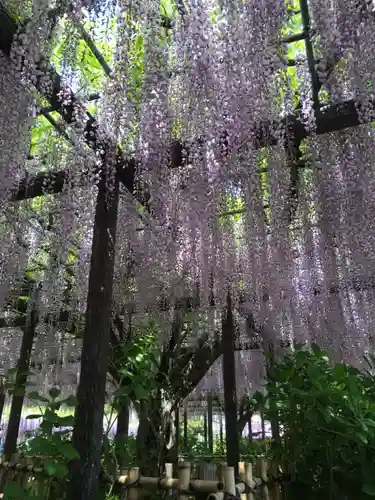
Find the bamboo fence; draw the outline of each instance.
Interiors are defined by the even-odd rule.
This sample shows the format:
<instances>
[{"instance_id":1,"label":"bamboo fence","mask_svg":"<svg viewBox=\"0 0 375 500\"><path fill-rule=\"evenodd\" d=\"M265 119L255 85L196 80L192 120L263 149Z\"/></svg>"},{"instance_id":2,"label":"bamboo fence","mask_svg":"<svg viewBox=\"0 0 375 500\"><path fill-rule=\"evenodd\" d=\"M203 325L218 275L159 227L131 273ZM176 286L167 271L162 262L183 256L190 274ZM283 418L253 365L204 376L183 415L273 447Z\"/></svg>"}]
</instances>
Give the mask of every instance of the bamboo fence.
<instances>
[{"instance_id":1,"label":"bamboo fence","mask_svg":"<svg viewBox=\"0 0 375 500\"><path fill-rule=\"evenodd\" d=\"M144 491L164 491L166 497L182 500L189 500L193 498L201 500L223 500L227 499L250 500L281 500L281 485L283 477L274 463L269 464L263 459L258 459L254 464L241 462L239 466L239 478L235 478L234 467L228 466L224 463L218 464L200 464L198 471L199 478L195 479L191 478L192 466L186 462L178 464L176 472L177 477L173 477L173 464L165 464L165 475L161 477L152 477L140 476L138 467L124 468L114 482L120 499L135 500L141 500ZM15 455L10 461L0 457L0 490L3 492L6 484L15 483L25 488L31 487L37 492L39 497L48 500L52 500L51 491L51 484L55 480L47 475L40 459L21 459ZM4 494L0 493L0 498L4 498Z\"/></svg>"}]
</instances>

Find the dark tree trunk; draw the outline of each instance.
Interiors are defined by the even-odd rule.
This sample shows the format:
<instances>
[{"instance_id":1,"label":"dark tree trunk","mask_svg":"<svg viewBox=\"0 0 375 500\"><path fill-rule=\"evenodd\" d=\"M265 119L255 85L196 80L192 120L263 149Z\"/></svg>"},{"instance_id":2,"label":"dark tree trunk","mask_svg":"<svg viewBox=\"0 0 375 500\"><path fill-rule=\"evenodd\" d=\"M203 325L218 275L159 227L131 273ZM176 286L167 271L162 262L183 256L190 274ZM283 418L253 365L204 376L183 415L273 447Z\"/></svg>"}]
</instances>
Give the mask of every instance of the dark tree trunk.
<instances>
[{"instance_id":1,"label":"dark tree trunk","mask_svg":"<svg viewBox=\"0 0 375 500\"><path fill-rule=\"evenodd\" d=\"M3 411L5 403L6 394L5 393L5 389L2 381L1 380L0 387L0 423L1 425Z\"/></svg>"},{"instance_id":2,"label":"dark tree trunk","mask_svg":"<svg viewBox=\"0 0 375 500\"><path fill-rule=\"evenodd\" d=\"M188 451L187 450L188 440L188 407L187 403L185 403L184 408L184 412L183 416L184 420L183 425L183 432L184 448L184 452Z\"/></svg>"},{"instance_id":3,"label":"dark tree trunk","mask_svg":"<svg viewBox=\"0 0 375 500\"><path fill-rule=\"evenodd\" d=\"M224 392L225 425L226 433L226 444L227 466L234 466L236 476L238 476L239 448L239 438L237 420L237 407L236 384L235 359L234 354L235 335L232 309L232 305L230 293L228 293L227 300L227 310L222 322L223 352L223 370Z\"/></svg>"},{"instance_id":4,"label":"dark tree trunk","mask_svg":"<svg viewBox=\"0 0 375 500\"><path fill-rule=\"evenodd\" d=\"M210 395L209 393L207 401L208 405L207 417L208 435L208 448L211 455L213 452L213 401L211 393Z\"/></svg>"},{"instance_id":5,"label":"dark tree trunk","mask_svg":"<svg viewBox=\"0 0 375 500\"><path fill-rule=\"evenodd\" d=\"M205 451L207 451L208 447L208 434L207 417L207 413L205 413L203 418L204 420L204 443Z\"/></svg>"},{"instance_id":6,"label":"dark tree trunk","mask_svg":"<svg viewBox=\"0 0 375 500\"><path fill-rule=\"evenodd\" d=\"M253 439L252 432L252 416L253 414L251 413L248 420L248 437L249 443L252 443Z\"/></svg>"},{"instance_id":7,"label":"dark tree trunk","mask_svg":"<svg viewBox=\"0 0 375 500\"><path fill-rule=\"evenodd\" d=\"M34 304L30 311L27 321L22 339L20 354L17 367L15 386L12 401L4 448L4 454L8 460L16 451L21 416L29 368L30 360L37 322L37 312Z\"/></svg>"},{"instance_id":8,"label":"dark tree trunk","mask_svg":"<svg viewBox=\"0 0 375 500\"><path fill-rule=\"evenodd\" d=\"M273 373L275 361L275 356L274 345L270 342L266 348L268 351L268 359L266 365L266 372L267 378L273 377ZM273 442L274 445L279 445L281 441L280 438L280 433L279 424L277 416L272 418L270 422L271 426L271 430ZM272 397L270 400L270 407L273 415L277 415L277 409L275 406L275 402Z\"/></svg>"},{"instance_id":9,"label":"dark tree trunk","mask_svg":"<svg viewBox=\"0 0 375 500\"><path fill-rule=\"evenodd\" d=\"M122 467L129 464L125 464L125 449L127 445L128 436L129 430L129 406L128 402L123 402L119 408L117 419L117 426L115 438L116 456L118 462L121 468Z\"/></svg>"},{"instance_id":10,"label":"dark tree trunk","mask_svg":"<svg viewBox=\"0 0 375 500\"><path fill-rule=\"evenodd\" d=\"M178 458L180 451L180 410L181 409L177 408L175 414L175 423L174 421L175 427L175 452Z\"/></svg>"},{"instance_id":11,"label":"dark tree trunk","mask_svg":"<svg viewBox=\"0 0 375 500\"><path fill-rule=\"evenodd\" d=\"M224 445L224 441L223 424L223 417L221 409L220 411L219 428L219 434L220 444L220 448L222 449Z\"/></svg>"},{"instance_id":12,"label":"dark tree trunk","mask_svg":"<svg viewBox=\"0 0 375 500\"><path fill-rule=\"evenodd\" d=\"M80 456L80 460L72 465L68 497L77 500L97 500L99 492L99 484L100 460L103 430L103 418L104 412L106 379L108 367L109 345L115 252L116 228L118 208L119 185L117 175L113 179L113 173L109 172L109 158L105 158L103 162L103 168L98 190L93 237L85 327L83 339L80 380L77 393L78 402L75 414L75 422L73 434L73 444Z\"/></svg>"},{"instance_id":13,"label":"dark tree trunk","mask_svg":"<svg viewBox=\"0 0 375 500\"><path fill-rule=\"evenodd\" d=\"M167 451L164 446L163 431L162 427L163 419L163 412L160 398L155 398L147 402L141 402L139 413L139 425L137 435L137 463L140 468L141 475L154 477L162 472Z\"/></svg>"},{"instance_id":14,"label":"dark tree trunk","mask_svg":"<svg viewBox=\"0 0 375 500\"><path fill-rule=\"evenodd\" d=\"M239 419L237 422L237 428L239 439L241 439L244 430L247 423L248 422L244 419Z\"/></svg>"},{"instance_id":15,"label":"dark tree trunk","mask_svg":"<svg viewBox=\"0 0 375 500\"><path fill-rule=\"evenodd\" d=\"M264 415L263 411L260 412L261 422L261 429L262 439L265 439L266 435L265 428L265 424Z\"/></svg>"}]
</instances>

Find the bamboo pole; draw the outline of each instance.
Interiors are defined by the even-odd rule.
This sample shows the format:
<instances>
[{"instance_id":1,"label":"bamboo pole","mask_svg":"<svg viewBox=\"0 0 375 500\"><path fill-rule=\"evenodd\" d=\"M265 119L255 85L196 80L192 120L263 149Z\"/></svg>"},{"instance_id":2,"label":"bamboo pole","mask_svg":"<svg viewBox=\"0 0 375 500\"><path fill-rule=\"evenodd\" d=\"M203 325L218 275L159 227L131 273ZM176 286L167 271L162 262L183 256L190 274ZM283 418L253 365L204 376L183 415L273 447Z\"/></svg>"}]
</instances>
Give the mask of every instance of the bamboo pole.
<instances>
[{"instance_id":1,"label":"bamboo pole","mask_svg":"<svg viewBox=\"0 0 375 500\"><path fill-rule=\"evenodd\" d=\"M138 500L138 487L139 473L139 469L138 467L134 467L130 469L128 479L129 486L128 493L128 500Z\"/></svg>"},{"instance_id":2,"label":"bamboo pole","mask_svg":"<svg viewBox=\"0 0 375 500\"><path fill-rule=\"evenodd\" d=\"M231 495L235 495L236 493L235 476L235 470L233 466L226 466L223 468L224 484L224 489L225 493L227 493Z\"/></svg>"},{"instance_id":3,"label":"bamboo pole","mask_svg":"<svg viewBox=\"0 0 375 500\"><path fill-rule=\"evenodd\" d=\"M173 482L173 464L171 463L166 463L165 466L165 476L167 480L172 480ZM172 490L170 490L168 494L169 498L170 497L173 495Z\"/></svg>"},{"instance_id":4,"label":"bamboo pole","mask_svg":"<svg viewBox=\"0 0 375 500\"><path fill-rule=\"evenodd\" d=\"M265 459L261 457L260 462L260 477L262 481L262 498L265 500L270 500L268 487L267 484L267 463Z\"/></svg>"},{"instance_id":5,"label":"bamboo pole","mask_svg":"<svg viewBox=\"0 0 375 500\"><path fill-rule=\"evenodd\" d=\"M220 462L222 463L218 464L217 471L217 477L218 481L223 482L224 482L224 477L223 470L226 465L227 465L226 462Z\"/></svg>"},{"instance_id":6,"label":"bamboo pole","mask_svg":"<svg viewBox=\"0 0 375 500\"><path fill-rule=\"evenodd\" d=\"M246 485L246 465L244 462L240 462L239 465L239 476L240 480L244 482ZM241 494L241 500L246 500L246 496L243 494Z\"/></svg>"},{"instance_id":7,"label":"bamboo pole","mask_svg":"<svg viewBox=\"0 0 375 500\"><path fill-rule=\"evenodd\" d=\"M253 468L251 463L246 463L245 466L245 481L249 488L252 488L253 478ZM248 491L246 496L246 500L254 500L254 496L252 492L250 491Z\"/></svg>"},{"instance_id":8,"label":"bamboo pole","mask_svg":"<svg viewBox=\"0 0 375 500\"><path fill-rule=\"evenodd\" d=\"M125 500L127 495L127 491L126 487L128 480L129 473L129 469L127 468L121 468L120 471L120 475L117 481L120 485L124 485L121 487L120 494L120 500Z\"/></svg>"},{"instance_id":9,"label":"bamboo pole","mask_svg":"<svg viewBox=\"0 0 375 500\"><path fill-rule=\"evenodd\" d=\"M190 481L190 476L191 468L190 463L183 463L178 466L179 485L179 489L184 490L188 490ZM179 500L189 500L189 496L184 494L183 494L179 496Z\"/></svg>"}]
</instances>

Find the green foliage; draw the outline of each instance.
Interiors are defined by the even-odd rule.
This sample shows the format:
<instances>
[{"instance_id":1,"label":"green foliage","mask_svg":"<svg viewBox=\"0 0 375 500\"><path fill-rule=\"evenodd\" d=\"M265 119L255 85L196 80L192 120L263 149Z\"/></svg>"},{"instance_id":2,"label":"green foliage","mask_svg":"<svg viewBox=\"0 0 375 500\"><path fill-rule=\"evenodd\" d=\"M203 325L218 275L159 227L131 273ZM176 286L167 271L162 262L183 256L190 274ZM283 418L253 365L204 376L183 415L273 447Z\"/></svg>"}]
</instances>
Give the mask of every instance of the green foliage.
<instances>
[{"instance_id":1,"label":"green foliage","mask_svg":"<svg viewBox=\"0 0 375 500\"><path fill-rule=\"evenodd\" d=\"M366 499L375 495L375 385L373 365L373 359L369 360L370 371L363 373L352 367L341 364L333 365L326 353L315 345L309 350L299 348L294 352L289 354L279 363L271 366L267 386L268 399L271 403L266 411L266 418L277 420L283 433L282 446L274 446L273 452L284 464L295 469L297 481L290 487L291 498L299 498L300 493L308 500L338 498L347 500Z\"/></svg>"},{"instance_id":2,"label":"green foliage","mask_svg":"<svg viewBox=\"0 0 375 500\"><path fill-rule=\"evenodd\" d=\"M28 415L26 419L41 419L41 422L36 432L23 442L20 446L20 451L22 455L29 457L43 457L43 465L46 475L59 481L66 479L69 471L68 466L71 461L80 458L77 452L72 446L70 437L71 433L70 429L62 429L60 428L73 426L73 415L64 416L60 416L58 412L62 406L74 407L76 403L75 397L71 396L64 399L58 399L60 395L60 390L54 387L49 390L49 398L44 397L35 391L28 393L28 398L40 408L40 413Z\"/></svg>"},{"instance_id":3,"label":"green foliage","mask_svg":"<svg viewBox=\"0 0 375 500\"><path fill-rule=\"evenodd\" d=\"M11 482L5 485L3 495L4 500L45 500L45 495L39 495L31 491L24 487L19 484Z\"/></svg>"},{"instance_id":4,"label":"green foliage","mask_svg":"<svg viewBox=\"0 0 375 500\"><path fill-rule=\"evenodd\" d=\"M65 491L70 462L79 458L78 454L71 444L71 430L61 428L74 425L72 415L62 416L57 413L63 407L73 407L77 404L74 395L64 399L60 399L60 392L59 388L51 387L48 398L35 391L28 392L27 396L39 409L41 413L28 415L26 419L41 419L41 423L35 432L29 432L27 438L19 444L18 451L20 458L32 458L35 464L40 463L44 470L44 484L41 488L40 477L30 481L26 487L12 482L8 482L4 491L4 500L30 500L63 499Z\"/></svg>"},{"instance_id":5,"label":"green foliage","mask_svg":"<svg viewBox=\"0 0 375 500\"><path fill-rule=\"evenodd\" d=\"M148 399L152 394L155 387L155 377L158 367L158 352L155 343L155 337L152 331L145 331L145 333L134 340L120 345L120 349L121 363L118 369L121 379L115 392L114 397L114 407L117 411L122 403L137 402Z\"/></svg>"},{"instance_id":6,"label":"green foliage","mask_svg":"<svg viewBox=\"0 0 375 500\"><path fill-rule=\"evenodd\" d=\"M112 439L108 438L108 436L104 436L103 439L101 463L102 472L109 477L115 478L119 471L118 461L121 461L121 464L125 464L132 466L137 463L136 458L136 440L134 436L129 436L121 442L116 442Z\"/></svg>"},{"instance_id":7,"label":"green foliage","mask_svg":"<svg viewBox=\"0 0 375 500\"><path fill-rule=\"evenodd\" d=\"M255 439L250 442L247 436L240 439L240 456L242 461L247 462L253 462L255 459L260 457L265 458L269 456L270 442L266 438L265 440L261 439Z\"/></svg>"}]
</instances>

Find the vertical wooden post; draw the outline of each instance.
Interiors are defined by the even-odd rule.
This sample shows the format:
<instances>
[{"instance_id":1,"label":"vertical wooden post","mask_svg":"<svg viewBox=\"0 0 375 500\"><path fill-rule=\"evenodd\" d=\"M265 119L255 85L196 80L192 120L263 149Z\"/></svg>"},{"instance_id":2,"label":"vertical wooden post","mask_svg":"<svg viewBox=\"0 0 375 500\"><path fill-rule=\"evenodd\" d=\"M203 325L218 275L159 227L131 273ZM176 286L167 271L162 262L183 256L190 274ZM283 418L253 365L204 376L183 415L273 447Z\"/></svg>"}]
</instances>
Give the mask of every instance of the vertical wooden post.
<instances>
[{"instance_id":1,"label":"vertical wooden post","mask_svg":"<svg viewBox=\"0 0 375 500\"><path fill-rule=\"evenodd\" d=\"M222 449L224 445L224 441L223 426L223 416L222 411L220 408L219 419L219 430L220 448Z\"/></svg>"},{"instance_id":2,"label":"vertical wooden post","mask_svg":"<svg viewBox=\"0 0 375 500\"><path fill-rule=\"evenodd\" d=\"M261 427L262 439L264 440L266 438L265 425L264 415L262 411L260 413L261 423Z\"/></svg>"},{"instance_id":3,"label":"vertical wooden post","mask_svg":"<svg viewBox=\"0 0 375 500\"><path fill-rule=\"evenodd\" d=\"M129 428L129 402L123 402L120 406L118 411L117 420L117 426L115 438L115 448L116 458L120 468L125 465L124 461L125 457L124 448L126 447L127 443Z\"/></svg>"},{"instance_id":4,"label":"vertical wooden post","mask_svg":"<svg viewBox=\"0 0 375 500\"><path fill-rule=\"evenodd\" d=\"M280 484L276 481L275 481L272 487L271 494L272 492L272 500L279 500L281 499L281 495ZM278 468L276 460L272 460L271 465L271 475L274 479L278 477Z\"/></svg>"},{"instance_id":5,"label":"vertical wooden post","mask_svg":"<svg viewBox=\"0 0 375 500\"><path fill-rule=\"evenodd\" d=\"M213 455L213 400L212 395L210 392L208 395L207 402L208 408L207 415L208 437L208 445L209 453Z\"/></svg>"},{"instance_id":6,"label":"vertical wooden post","mask_svg":"<svg viewBox=\"0 0 375 500\"><path fill-rule=\"evenodd\" d=\"M176 463L178 463L178 459L180 452L180 410L178 406L175 411L175 423L174 421L175 427L175 440L176 458Z\"/></svg>"},{"instance_id":7,"label":"vertical wooden post","mask_svg":"<svg viewBox=\"0 0 375 500\"><path fill-rule=\"evenodd\" d=\"M225 419L226 443L226 453L228 466L234 467L234 474L238 476L239 450L239 437L237 421L237 407L236 384L235 355L234 354L235 330L232 309L232 302L230 293L228 291L227 300L227 309L222 322L223 363L224 397Z\"/></svg>"},{"instance_id":8,"label":"vertical wooden post","mask_svg":"<svg viewBox=\"0 0 375 500\"><path fill-rule=\"evenodd\" d=\"M275 360L274 345L270 342L266 348L268 351L268 358L266 364L266 373L267 377L271 378L272 371L274 368ZM278 445L281 443L278 417L276 416L271 418L271 422L272 444L276 444ZM272 409L274 415L277 415L277 410L275 406L274 398L270 398L270 409Z\"/></svg>"},{"instance_id":9,"label":"vertical wooden post","mask_svg":"<svg viewBox=\"0 0 375 500\"><path fill-rule=\"evenodd\" d=\"M251 444L253 440L252 431L252 414L253 416L252 412L248 420L248 439L250 444Z\"/></svg>"},{"instance_id":10,"label":"vertical wooden post","mask_svg":"<svg viewBox=\"0 0 375 500\"><path fill-rule=\"evenodd\" d=\"M30 358L32 350L38 318L36 300L36 292L34 292L30 300L27 320L22 339L20 354L17 367L14 391L12 399L11 407L4 447L4 454L8 460L16 451L20 422L30 362Z\"/></svg>"},{"instance_id":11,"label":"vertical wooden post","mask_svg":"<svg viewBox=\"0 0 375 500\"><path fill-rule=\"evenodd\" d=\"M262 458L261 460L260 458L260 477L264 483L262 486L262 496L263 500L269 500L269 492L267 484L266 485L267 479L267 464L266 460Z\"/></svg>"},{"instance_id":12,"label":"vertical wooden post","mask_svg":"<svg viewBox=\"0 0 375 500\"><path fill-rule=\"evenodd\" d=\"M252 487L253 475L253 471L252 464L250 463L246 463L245 466L245 483L250 487ZM246 500L254 500L254 496L252 492L248 491L250 492L247 493Z\"/></svg>"},{"instance_id":13,"label":"vertical wooden post","mask_svg":"<svg viewBox=\"0 0 375 500\"><path fill-rule=\"evenodd\" d=\"M245 468L246 464L243 462L239 462L239 479L245 483L246 485L246 472ZM241 500L246 500L246 496L245 494L241 494Z\"/></svg>"},{"instance_id":14,"label":"vertical wooden post","mask_svg":"<svg viewBox=\"0 0 375 500\"><path fill-rule=\"evenodd\" d=\"M208 430L207 413L205 412L203 417L204 423L204 443L205 451L207 451L208 447Z\"/></svg>"},{"instance_id":15,"label":"vertical wooden post","mask_svg":"<svg viewBox=\"0 0 375 500\"><path fill-rule=\"evenodd\" d=\"M223 466L224 486L224 491L230 495L236 495L235 480L235 471L234 467L230 466L225 466L224 468ZM238 466L237 464L237 468L238 470Z\"/></svg>"},{"instance_id":16,"label":"vertical wooden post","mask_svg":"<svg viewBox=\"0 0 375 500\"><path fill-rule=\"evenodd\" d=\"M184 404L183 424L183 438L184 452L188 451L187 450L188 442L188 404L186 401Z\"/></svg>"},{"instance_id":17,"label":"vertical wooden post","mask_svg":"<svg viewBox=\"0 0 375 500\"><path fill-rule=\"evenodd\" d=\"M188 490L190 482L190 474L191 470L190 463L181 463L183 464L179 464L178 470L179 488L183 490ZM189 500L189 496L187 495L182 494L179 496L179 500Z\"/></svg>"},{"instance_id":18,"label":"vertical wooden post","mask_svg":"<svg viewBox=\"0 0 375 500\"><path fill-rule=\"evenodd\" d=\"M6 395L4 386L4 382L2 378L1 377L0 384L0 423L1 425L3 411L4 409Z\"/></svg>"},{"instance_id":19,"label":"vertical wooden post","mask_svg":"<svg viewBox=\"0 0 375 500\"><path fill-rule=\"evenodd\" d=\"M173 478L173 463L166 463L165 466L165 477L171 479ZM166 496L168 497L172 497L173 495L173 491L171 490L169 490Z\"/></svg>"},{"instance_id":20,"label":"vertical wooden post","mask_svg":"<svg viewBox=\"0 0 375 500\"><path fill-rule=\"evenodd\" d=\"M129 480L129 485L133 485L133 487L131 486L129 487L128 492L128 500L137 500L138 498L138 487L137 482L139 478L139 469L138 467L130 468L128 482Z\"/></svg>"},{"instance_id":21,"label":"vertical wooden post","mask_svg":"<svg viewBox=\"0 0 375 500\"><path fill-rule=\"evenodd\" d=\"M79 454L80 460L72 464L71 471L71 478L68 491L68 497L77 500L92 500L98 498L101 448L102 440L106 380L108 367L110 326L113 289L113 280L115 257L116 230L118 209L119 189L118 175L113 172L114 166L110 149L108 146L103 154L102 171L97 195L87 302L86 317L82 348L80 378L77 394L78 402L75 413L75 423L73 433L73 445Z\"/></svg>"},{"instance_id":22,"label":"vertical wooden post","mask_svg":"<svg viewBox=\"0 0 375 500\"><path fill-rule=\"evenodd\" d=\"M124 479L126 480L121 483L120 490L120 500L124 500L127 499L127 495L128 491L127 489L127 485L129 481L129 468L121 467L120 466L120 470L119 474L123 481Z\"/></svg>"},{"instance_id":23,"label":"vertical wooden post","mask_svg":"<svg viewBox=\"0 0 375 500\"><path fill-rule=\"evenodd\" d=\"M218 481L223 483L224 481L224 469L226 466L227 465L226 462L222 462L218 465L217 470L217 479Z\"/></svg>"}]
</instances>

